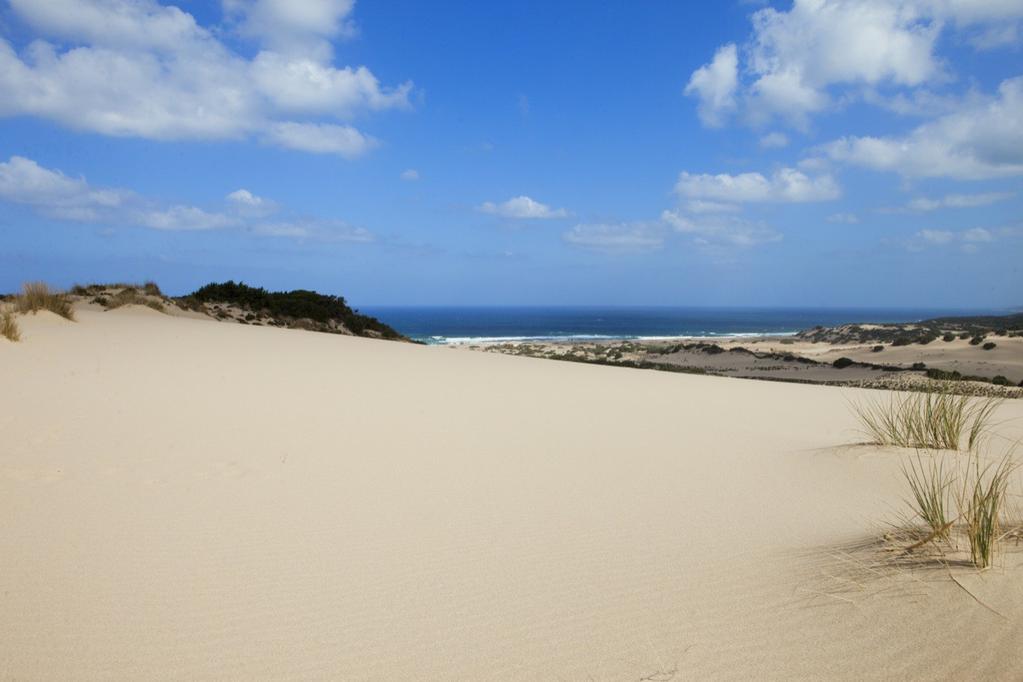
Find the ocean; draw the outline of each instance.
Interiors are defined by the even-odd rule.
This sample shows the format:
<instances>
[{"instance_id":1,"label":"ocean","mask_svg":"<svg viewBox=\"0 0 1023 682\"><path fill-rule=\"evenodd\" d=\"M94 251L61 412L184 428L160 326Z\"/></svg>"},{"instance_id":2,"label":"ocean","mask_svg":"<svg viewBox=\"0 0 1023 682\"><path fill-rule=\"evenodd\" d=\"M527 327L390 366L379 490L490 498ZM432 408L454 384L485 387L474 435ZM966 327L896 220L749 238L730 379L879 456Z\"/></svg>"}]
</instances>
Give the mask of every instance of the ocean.
<instances>
[{"instance_id":1,"label":"ocean","mask_svg":"<svg viewBox=\"0 0 1023 682\"><path fill-rule=\"evenodd\" d=\"M744 335L787 335L819 325L830 326L846 323L884 322L908 322L950 315L1001 314L1005 311L984 310L864 308L749 308L669 307L430 307L371 306L359 310L381 320L411 338L431 344L450 344L497 341L537 340L653 339L665 337L706 337Z\"/></svg>"}]
</instances>

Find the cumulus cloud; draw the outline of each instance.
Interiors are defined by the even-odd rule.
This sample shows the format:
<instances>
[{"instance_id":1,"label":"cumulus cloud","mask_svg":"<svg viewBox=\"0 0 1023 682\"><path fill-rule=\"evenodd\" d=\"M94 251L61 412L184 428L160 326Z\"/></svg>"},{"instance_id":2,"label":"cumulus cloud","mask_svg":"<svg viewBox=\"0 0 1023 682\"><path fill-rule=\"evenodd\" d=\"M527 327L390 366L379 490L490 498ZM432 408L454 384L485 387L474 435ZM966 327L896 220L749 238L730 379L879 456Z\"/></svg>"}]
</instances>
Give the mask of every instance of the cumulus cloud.
<instances>
[{"instance_id":1,"label":"cumulus cloud","mask_svg":"<svg viewBox=\"0 0 1023 682\"><path fill-rule=\"evenodd\" d=\"M728 44L718 49L711 62L697 69L691 76L683 93L699 98L698 113L705 126L716 127L722 125L726 115L736 108L735 94L738 84L738 60L736 44Z\"/></svg>"},{"instance_id":2,"label":"cumulus cloud","mask_svg":"<svg viewBox=\"0 0 1023 682\"><path fill-rule=\"evenodd\" d=\"M797 127L806 127L809 115L835 106L844 100L883 88L913 89L950 79L946 63L935 53L942 33L951 30L981 49L1017 44L1023 4L1006 0L963 2L955 0L795 0L789 9L762 8L751 15L752 33L740 50L732 43L719 48L712 62L694 71L685 92L699 98L699 116L706 125L717 126L732 112L742 108L747 119L757 124L779 118ZM744 64L738 64L738 55L744 56Z\"/></svg>"},{"instance_id":3,"label":"cumulus cloud","mask_svg":"<svg viewBox=\"0 0 1023 682\"><path fill-rule=\"evenodd\" d=\"M662 248L664 241L663 237L655 227L638 221L637 223L587 224L578 224L563 234L564 241L574 246L601 251L615 252L630 251L647 251Z\"/></svg>"},{"instance_id":4,"label":"cumulus cloud","mask_svg":"<svg viewBox=\"0 0 1023 682\"><path fill-rule=\"evenodd\" d=\"M499 204L491 202L485 202L477 209L482 212L506 218L519 219L544 219L563 218L568 216L569 212L563 208L554 209L547 205L534 200L527 196L518 196Z\"/></svg>"},{"instance_id":5,"label":"cumulus cloud","mask_svg":"<svg viewBox=\"0 0 1023 682\"><path fill-rule=\"evenodd\" d=\"M234 22L240 34L254 39L277 50L292 53L310 53L321 57L331 51L329 38L353 36L356 31L351 15L355 2L351 0L223 0L224 14Z\"/></svg>"},{"instance_id":6,"label":"cumulus cloud","mask_svg":"<svg viewBox=\"0 0 1023 682\"><path fill-rule=\"evenodd\" d=\"M845 137L822 146L822 151L833 160L885 171L893 171L909 177L947 177L970 180L1004 177L1023 174L1023 78L1017 77L1001 82L996 96L971 101L959 110L923 124L903 137Z\"/></svg>"},{"instance_id":7,"label":"cumulus cloud","mask_svg":"<svg viewBox=\"0 0 1023 682\"><path fill-rule=\"evenodd\" d=\"M374 147L373 139L342 122L364 112L409 108L410 83L385 88L365 66L335 68L329 50L288 50L268 34L253 29L268 45L250 58L232 50L219 39L217 30L200 26L188 12L150 0L56 0L44 3L27 0L11 0L12 11L39 35L19 52L8 42L0 38L0 116L28 115L49 119L71 128L108 135L162 140L255 138L293 149L354 157ZM251 26L252 17L287 16L274 26L292 35L330 37L350 10L325 0L232 2L243 26ZM334 22L327 20L318 24L327 15L339 18Z\"/></svg>"},{"instance_id":8,"label":"cumulus cloud","mask_svg":"<svg viewBox=\"0 0 1023 682\"><path fill-rule=\"evenodd\" d=\"M765 202L790 202L794 203L832 200L840 197L841 191L829 174L811 177L794 168L780 168L769 177L757 172L743 173L738 175L722 174L718 175L681 173L675 187L675 193L684 198L734 203Z\"/></svg>"},{"instance_id":9,"label":"cumulus cloud","mask_svg":"<svg viewBox=\"0 0 1023 682\"><path fill-rule=\"evenodd\" d=\"M83 178L69 177L59 170L47 168L28 158L12 156L7 162L0 162L0 202L25 204L41 215L64 221L146 228L165 231L200 231L237 229L260 235L305 238L309 237L324 241L373 241L373 234L363 228L355 228L342 221L319 219L266 220L279 209L276 203L244 189L234 190L225 197L223 207L205 208L184 204L165 205L126 189L94 187Z\"/></svg>"},{"instance_id":10,"label":"cumulus cloud","mask_svg":"<svg viewBox=\"0 0 1023 682\"><path fill-rule=\"evenodd\" d=\"M698 244L725 244L738 247L749 247L782 240L782 235L761 222L751 221L733 216L687 216L677 211L665 210L660 218L676 232L694 236Z\"/></svg>"}]
</instances>

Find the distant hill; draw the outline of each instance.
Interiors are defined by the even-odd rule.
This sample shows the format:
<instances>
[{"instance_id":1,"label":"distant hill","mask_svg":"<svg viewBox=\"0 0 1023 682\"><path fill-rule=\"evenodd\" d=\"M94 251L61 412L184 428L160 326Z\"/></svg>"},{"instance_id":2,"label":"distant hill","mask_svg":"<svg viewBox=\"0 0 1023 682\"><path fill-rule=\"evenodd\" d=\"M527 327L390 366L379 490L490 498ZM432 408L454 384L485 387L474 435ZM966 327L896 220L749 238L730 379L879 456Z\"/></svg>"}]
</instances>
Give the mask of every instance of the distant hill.
<instances>
[{"instance_id":1,"label":"distant hill","mask_svg":"<svg viewBox=\"0 0 1023 682\"><path fill-rule=\"evenodd\" d=\"M935 318L917 322L872 324L868 323L848 324L831 327L817 327L799 332L796 337L815 342L844 343L891 343L896 346L917 343L926 344L940 337L949 340L953 335L965 338L982 338L988 335L1012 336L1023 335L1023 313L1015 313L1002 316L960 316Z\"/></svg>"},{"instance_id":2,"label":"distant hill","mask_svg":"<svg viewBox=\"0 0 1023 682\"><path fill-rule=\"evenodd\" d=\"M232 319L243 323L300 328L331 333L399 340L408 340L390 326L373 317L362 314L348 306L343 297L323 294L308 290L295 290L283 292L274 292L250 286L240 282L229 281L221 283L210 283L185 296L176 298L175 302L181 307L206 313L220 319Z\"/></svg>"}]
</instances>

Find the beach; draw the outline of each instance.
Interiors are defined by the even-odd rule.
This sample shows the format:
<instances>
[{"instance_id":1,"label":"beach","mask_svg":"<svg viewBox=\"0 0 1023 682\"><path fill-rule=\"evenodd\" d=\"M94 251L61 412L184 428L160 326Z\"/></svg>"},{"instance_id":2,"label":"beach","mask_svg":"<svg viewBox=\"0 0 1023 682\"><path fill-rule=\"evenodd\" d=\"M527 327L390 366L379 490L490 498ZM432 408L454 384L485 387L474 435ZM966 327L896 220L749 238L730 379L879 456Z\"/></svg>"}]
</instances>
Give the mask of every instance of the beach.
<instances>
[{"instance_id":1,"label":"beach","mask_svg":"<svg viewBox=\"0 0 1023 682\"><path fill-rule=\"evenodd\" d=\"M912 450L867 445L849 403L881 395L881 391L604 367L295 330L222 323L129 305L109 311L79 305L74 323L44 311L19 317L21 342L0 342L0 553L5 559L0 578L0 677L7 679L559 679L566 680L1019 678L1018 653L1023 645L1023 555L1010 542L989 570L926 561L893 563L886 535L905 513L908 493L900 471ZM1023 403L1010 399L996 409L998 447L1023 437Z\"/></svg>"}]
</instances>

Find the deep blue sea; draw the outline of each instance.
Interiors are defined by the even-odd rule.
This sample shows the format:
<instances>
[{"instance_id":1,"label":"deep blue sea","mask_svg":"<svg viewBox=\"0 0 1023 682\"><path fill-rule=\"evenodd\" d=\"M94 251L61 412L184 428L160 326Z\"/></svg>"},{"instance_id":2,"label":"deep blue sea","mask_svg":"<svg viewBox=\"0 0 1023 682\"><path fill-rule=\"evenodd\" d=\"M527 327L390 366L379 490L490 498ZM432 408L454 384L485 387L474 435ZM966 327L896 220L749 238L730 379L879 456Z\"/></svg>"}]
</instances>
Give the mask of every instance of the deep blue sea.
<instances>
[{"instance_id":1,"label":"deep blue sea","mask_svg":"<svg viewBox=\"0 0 1023 682\"><path fill-rule=\"evenodd\" d=\"M845 323L870 322L908 322L948 315L999 314L1005 311L940 309L742 308L675 307L419 307L372 306L361 308L361 312L374 316L412 338L434 344L505 340L536 340L637 339L667 337L709 337L731 335L785 335L818 325L829 326Z\"/></svg>"}]
</instances>

